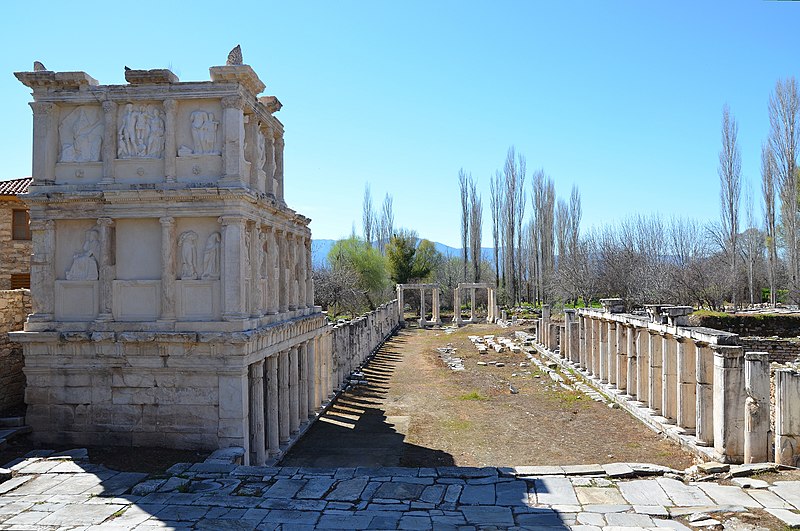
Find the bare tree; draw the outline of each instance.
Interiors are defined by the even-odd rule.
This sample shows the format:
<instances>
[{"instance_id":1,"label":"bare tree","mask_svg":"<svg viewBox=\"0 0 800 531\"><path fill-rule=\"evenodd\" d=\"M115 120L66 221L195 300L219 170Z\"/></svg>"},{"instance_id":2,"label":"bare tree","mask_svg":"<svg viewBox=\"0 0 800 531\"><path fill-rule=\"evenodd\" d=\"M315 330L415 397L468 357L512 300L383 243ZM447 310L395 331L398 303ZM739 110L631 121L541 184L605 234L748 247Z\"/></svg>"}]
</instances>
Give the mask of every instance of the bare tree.
<instances>
[{"instance_id":1,"label":"bare tree","mask_svg":"<svg viewBox=\"0 0 800 531\"><path fill-rule=\"evenodd\" d=\"M518 256L516 251L517 243L516 232L518 227L517 216L520 209L518 204L519 196L520 174L524 169L524 158L520 157L521 169L513 145L508 150L504 166L504 207L503 224L504 228L503 245L504 269L506 276L510 275L510 281L506 287L511 304L518 302L518 284L519 274L515 262Z\"/></svg>"},{"instance_id":2,"label":"bare tree","mask_svg":"<svg viewBox=\"0 0 800 531\"><path fill-rule=\"evenodd\" d=\"M500 240L500 235L502 231L502 216L503 206L502 185L503 181L501 173L498 171L493 178L490 178L490 205L492 224L492 233L494 252L495 280L496 288L500 288L500 269L499 252L501 243Z\"/></svg>"},{"instance_id":3,"label":"bare tree","mask_svg":"<svg viewBox=\"0 0 800 531\"><path fill-rule=\"evenodd\" d=\"M362 223L364 240L370 245L376 236L376 217L373 208L371 192L369 183L366 183L365 186L362 211Z\"/></svg>"},{"instance_id":4,"label":"bare tree","mask_svg":"<svg viewBox=\"0 0 800 531\"><path fill-rule=\"evenodd\" d=\"M393 198L387 193L385 196L381 212L381 216L379 224L379 246L381 253L384 253L386 245L391 237L394 229L393 202Z\"/></svg>"},{"instance_id":5,"label":"bare tree","mask_svg":"<svg viewBox=\"0 0 800 531\"><path fill-rule=\"evenodd\" d=\"M756 301L755 291L756 287L756 278L757 266L762 257L764 248L764 240L761 233L756 226L753 195L752 187L748 185L745 189L745 199L744 199L747 228L741 236L743 242L742 249L742 253L746 267L748 296L750 305L753 305Z\"/></svg>"},{"instance_id":6,"label":"bare tree","mask_svg":"<svg viewBox=\"0 0 800 531\"><path fill-rule=\"evenodd\" d=\"M776 174L781 202L781 216L784 232L784 238L789 268L789 301L794 304L800 302L799 268L800 264L798 257L798 182L797 151L800 140L800 130L797 117L800 112L800 102L796 80L792 77L783 81L779 80L769 101L769 112L770 128L769 143L775 162Z\"/></svg>"},{"instance_id":7,"label":"bare tree","mask_svg":"<svg viewBox=\"0 0 800 531\"><path fill-rule=\"evenodd\" d=\"M480 282L482 254L481 249L482 227L482 201L476 190L476 183L470 179L470 211L469 215L470 225L469 237L470 241L470 249L472 257L473 273L474 282Z\"/></svg>"},{"instance_id":8,"label":"bare tree","mask_svg":"<svg viewBox=\"0 0 800 531\"><path fill-rule=\"evenodd\" d=\"M461 206L461 240L463 271L463 280L465 283L467 279L468 257L469 229L470 224L469 215L469 184L471 181L471 175L468 175L463 169L460 169L458 178L459 182Z\"/></svg>"},{"instance_id":9,"label":"bare tree","mask_svg":"<svg viewBox=\"0 0 800 531\"><path fill-rule=\"evenodd\" d=\"M533 227L535 232L533 239L536 246L534 252L537 300L549 303L551 295L549 285L554 273L555 257L555 188L552 180L546 176L542 169L533 174L532 180L533 194L532 203L534 223Z\"/></svg>"},{"instance_id":10,"label":"bare tree","mask_svg":"<svg viewBox=\"0 0 800 531\"><path fill-rule=\"evenodd\" d=\"M777 228L776 205L776 170L773 152L767 144L762 144L761 155L761 186L763 202L765 241L767 252L767 272L770 295L770 305L774 307L777 302L776 292L777 264L778 260L777 253Z\"/></svg>"},{"instance_id":11,"label":"bare tree","mask_svg":"<svg viewBox=\"0 0 800 531\"><path fill-rule=\"evenodd\" d=\"M721 224L724 241L724 249L729 258L729 287L731 295L731 301L736 309L737 302L736 293L736 276L737 272L736 261L738 252L737 243L739 228L739 211L741 188L741 156L738 144L738 125L735 118L731 116L729 107L726 103L723 107L721 132L722 136L722 147L719 153L719 164L718 173L720 181Z\"/></svg>"}]
</instances>

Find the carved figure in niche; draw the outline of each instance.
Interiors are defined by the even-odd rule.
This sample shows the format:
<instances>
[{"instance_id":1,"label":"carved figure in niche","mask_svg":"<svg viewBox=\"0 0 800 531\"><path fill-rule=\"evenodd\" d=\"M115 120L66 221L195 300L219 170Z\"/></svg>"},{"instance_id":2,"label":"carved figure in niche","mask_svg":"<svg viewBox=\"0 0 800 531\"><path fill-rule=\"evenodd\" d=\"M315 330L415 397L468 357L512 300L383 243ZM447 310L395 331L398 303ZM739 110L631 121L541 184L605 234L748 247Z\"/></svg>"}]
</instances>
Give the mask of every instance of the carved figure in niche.
<instances>
[{"instance_id":1,"label":"carved figure in niche","mask_svg":"<svg viewBox=\"0 0 800 531\"><path fill-rule=\"evenodd\" d=\"M251 249L252 249L251 245L252 239L250 230L245 233L245 250L246 248L245 257L245 265L246 277L250 279L251 273Z\"/></svg>"},{"instance_id":2,"label":"carved figure in niche","mask_svg":"<svg viewBox=\"0 0 800 531\"><path fill-rule=\"evenodd\" d=\"M122 159L133 158L162 158L165 142L165 124L162 111L152 104L134 106L130 103L125 105L118 132L118 157Z\"/></svg>"},{"instance_id":3,"label":"carved figure in niche","mask_svg":"<svg viewBox=\"0 0 800 531\"><path fill-rule=\"evenodd\" d=\"M96 162L100 161L103 132L103 123L99 108L88 106L80 106L68 114L61 123L59 127L60 149L60 162Z\"/></svg>"},{"instance_id":4,"label":"carved figure in niche","mask_svg":"<svg viewBox=\"0 0 800 531\"><path fill-rule=\"evenodd\" d=\"M267 256L265 256L266 251L265 247L268 239L266 232L259 232L259 242L258 253L257 253L259 261L258 264L259 275L262 280L267 279Z\"/></svg>"},{"instance_id":5,"label":"carved figure in niche","mask_svg":"<svg viewBox=\"0 0 800 531\"><path fill-rule=\"evenodd\" d=\"M180 279L185 280L189 279L193 280L198 278L197 265L197 251L196 247L198 236L194 231L185 231L179 238L179 244L181 251L181 268Z\"/></svg>"},{"instance_id":6,"label":"carved figure in niche","mask_svg":"<svg viewBox=\"0 0 800 531\"><path fill-rule=\"evenodd\" d=\"M69 269L66 273L66 280L91 281L98 280L99 277L98 272L97 257L99 256L100 248L99 231L92 229L85 232L85 241L81 250L74 253L72 263Z\"/></svg>"},{"instance_id":7,"label":"carved figure in niche","mask_svg":"<svg viewBox=\"0 0 800 531\"><path fill-rule=\"evenodd\" d=\"M201 277L204 280L217 280L220 276L220 246L221 236L219 232L214 232L208 238L203 253L203 271Z\"/></svg>"},{"instance_id":8,"label":"carved figure in niche","mask_svg":"<svg viewBox=\"0 0 800 531\"><path fill-rule=\"evenodd\" d=\"M185 146L180 147L179 155L184 154L207 155L220 155L219 151L215 150L219 122L215 120L214 114L210 112L202 110L198 110L191 113L190 117L191 121L191 132L194 149L192 150Z\"/></svg>"},{"instance_id":9,"label":"carved figure in niche","mask_svg":"<svg viewBox=\"0 0 800 531\"><path fill-rule=\"evenodd\" d=\"M265 138L262 132L259 130L256 135L257 166L259 171L263 170L266 162L266 155Z\"/></svg>"}]
</instances>

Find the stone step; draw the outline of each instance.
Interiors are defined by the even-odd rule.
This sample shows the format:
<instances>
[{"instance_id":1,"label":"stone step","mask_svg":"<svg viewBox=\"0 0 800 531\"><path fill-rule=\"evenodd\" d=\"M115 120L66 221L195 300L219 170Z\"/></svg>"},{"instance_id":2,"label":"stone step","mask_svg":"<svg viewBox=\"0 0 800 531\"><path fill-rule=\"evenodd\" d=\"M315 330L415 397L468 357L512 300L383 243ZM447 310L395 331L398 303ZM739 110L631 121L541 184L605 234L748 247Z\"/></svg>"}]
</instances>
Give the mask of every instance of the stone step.
<instances>
[{"instance_id":1,"label":"stone step","mask_svg":"<svg viewBox=\"0 0 800 531\"><path fill-rule=\"evenodd\" d=\"M6 448L7 441L17 436L31 432L31 428L28 426L18 426L20 427L15 427L0 429L0 449Z\"/></svg>"},{"instance_id":2,"label":"stone step","mask_svg":"<svg viewBox=\"0 0 800 531\"><path fill-rule=\"evenodd\" d=\"M15 417L8 417L0 418L0 427L21 427L25 425L25 416L17 416Z\"/></svg>"}]
</instances>

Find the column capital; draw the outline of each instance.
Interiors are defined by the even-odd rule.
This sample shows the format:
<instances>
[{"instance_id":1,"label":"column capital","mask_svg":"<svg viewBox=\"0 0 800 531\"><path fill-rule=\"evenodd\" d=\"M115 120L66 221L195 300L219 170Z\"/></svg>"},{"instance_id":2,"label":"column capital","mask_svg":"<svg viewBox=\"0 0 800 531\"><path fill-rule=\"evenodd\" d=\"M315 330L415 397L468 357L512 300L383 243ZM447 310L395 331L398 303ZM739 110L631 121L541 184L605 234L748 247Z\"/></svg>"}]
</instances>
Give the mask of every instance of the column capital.
<instances>
[{"instance_id":1,"label":"column capital","mask_svg":"<svg viewBox=\"0 0 800 531\"><path fill-rule=\"evenodd\" d=\"M57 109L57 105L53 103L45 102L30 102L29 104L33 111L34 115L49 115Z\"/></svg>"},{"instance_id":2,"label":"column capital","mask_svg":"<svg viewBox=\"0 0 800 531\"><path fill-rule=\"evenodd\" d=\"M239 215L223 215L218 218L218 222L225 226L235 224L244 225L248 221L246 217Z\"/></svg>"},{"instance_id":3,"label":"column capital","mask_svg":"<svg viewBox=\"0 0 800 531\"><path fill-rule=\"evenodd\" d=\"M169 226L175 224L175 218L170 216L167 216L159 218L159 222L160 222L162 226Z\"/></svg>"},{"instance_id":4,"label":"column capital","mask_svg":"<svg viewBox=\"0 0 800 531\"><path fill-rule=\"evenodd\" d=\"M114 225L115 223L113 219L108 217L102 217L97 219L96 223L101 226L105 226L109 227Z\"/></svg>"},{"instance_id":5,"label":"column capital","mask_svg":"<svg viewBox=\"0 0 800 531\"><path fill-rule=\"evenodd\" d=\"M231 96L223 97L221 100L222 107L225 109L235 108L241 110L244 108L244 99L240 96Z\"/></svg>"}]
</instances>

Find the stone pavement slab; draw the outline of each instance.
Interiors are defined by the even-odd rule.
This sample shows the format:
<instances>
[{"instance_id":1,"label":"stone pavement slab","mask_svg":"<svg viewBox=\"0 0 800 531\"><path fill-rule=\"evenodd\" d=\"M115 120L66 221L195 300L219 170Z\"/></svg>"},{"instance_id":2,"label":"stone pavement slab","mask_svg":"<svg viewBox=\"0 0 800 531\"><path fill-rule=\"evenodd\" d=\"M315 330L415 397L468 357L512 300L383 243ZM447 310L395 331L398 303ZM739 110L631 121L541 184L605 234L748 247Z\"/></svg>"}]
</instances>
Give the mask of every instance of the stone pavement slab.
<instances>
[{"instance_id":1,"label":"stone pavement slab","mask_svg":"<svg viewBox=\"0 0 800 531\"><path fill-rule=\"evenodd\" d=\"M534 485L536 496L536 503L540 505L560 505L579 504L577 496L569 479L564 477L545 477L534 480Z\"/></svg>"},{"instance_id":2,"label":"stone pavement slab","mask_svg":"<svg viewBox=\"0 0 800 531\"><path fill-rule=\"evenodd\" d=\"M666 506L673 505L673 503L658 483L652 480L633 480L619 483L619 489L626 500L633 505L659 505Z\"/></svg>"},{"instance_id":3,"label":"stone pavement slab","mask_svg":"<svg viewBox=\"0 0 800 531\"><path fill-rule=\"evenodd\" d=\"M716 504L723 505L740 505L744 507L750 507L757 508L762 506L757 502L742 489L736 486L719 485L715 483L698 483L698 485L707 495L711 497Z\"/></svg>"}]
</instances>

